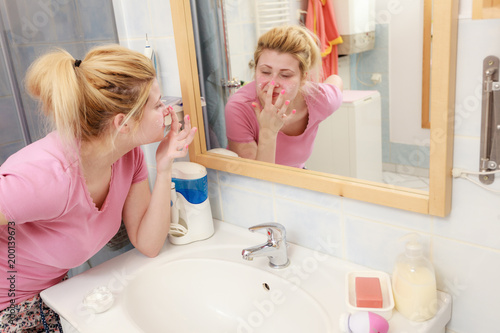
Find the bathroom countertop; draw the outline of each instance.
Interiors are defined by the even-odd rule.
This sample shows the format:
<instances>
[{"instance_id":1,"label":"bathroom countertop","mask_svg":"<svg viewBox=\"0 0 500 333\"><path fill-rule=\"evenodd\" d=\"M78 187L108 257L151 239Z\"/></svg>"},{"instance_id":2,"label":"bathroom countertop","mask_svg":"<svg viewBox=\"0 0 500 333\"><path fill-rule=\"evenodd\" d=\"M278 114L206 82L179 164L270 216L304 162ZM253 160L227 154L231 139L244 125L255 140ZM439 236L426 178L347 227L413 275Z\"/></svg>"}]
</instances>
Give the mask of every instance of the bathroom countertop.
<instances>
[{"instance_id":1,"label":"bathroom countertop","mask_svg":"<svg viewBox=\"0 0 500 333\"><path fill-rule=\"evenodd\" d=\"M241 249L263 243L266 238L263 234L250 232L246 229L227 223L214 220L215 234L206 240L178 246L166 242L157 258L148 258L135 249L123 254L46 290L41 293L44 302L60 314L67 329L69 323L75 330L68 330L72 332L92 333L125 332L141 332L126 314L120 294L134 278L143 271L178 259L189 258L218 258L224 253L224 260L237 262L270 272L294 282L298 281L311 296L316 299L329 314L331 321L331 332L340 332L338 322L342 313L347 312L345 278L348 272L370 270L365 267L289 243L289 256L291 263L290 267L280 270L274 270L268 266L268 258L256 258L252 261L244 261L241 257ZM389 323L391 333L433 333L442 332L451 315L451 297L444 293L440 293L438 316L424 323L410 322L394 309ZM95 315L84 308L82 300L89 291L100 286L107 286L113 293L116 300L108 311Z\"/></svg>"}]
</instances>

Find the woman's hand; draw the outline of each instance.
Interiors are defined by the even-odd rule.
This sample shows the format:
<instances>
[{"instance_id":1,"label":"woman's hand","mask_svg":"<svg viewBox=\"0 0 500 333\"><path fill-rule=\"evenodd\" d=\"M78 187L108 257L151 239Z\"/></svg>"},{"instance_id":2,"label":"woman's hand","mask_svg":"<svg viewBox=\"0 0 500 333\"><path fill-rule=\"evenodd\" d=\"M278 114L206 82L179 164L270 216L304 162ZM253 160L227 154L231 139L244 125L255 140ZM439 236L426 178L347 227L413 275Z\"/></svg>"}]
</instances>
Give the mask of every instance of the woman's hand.
<instances>
[{"instance_id":1,"label":"woman's hand","mask_svg":"<svg viewBox=\"0 0 500 333\"><path fill-rule=\"evenodd\" d=\"M190 118L188 114L184 118L184 129L180 131L181 125L176 114L171 106L169 106L169 110L172 120L171 129L161 141L156 151L157 173L171 170L172 164L175 158L180 158L186 156L189 144L191 143L197 130L196 127L191 128Z\"/></svg>"},{"instance_id":2,"label":"woman's hand","mask_svg":"<svg viewBox=\"0 0 500 333\"><path fill-rule=\"evenodd\" d=\"M259 125L260 130L269 130L272 134L276 135L291 115L295 113L294 109L290 115L287 114L287 109L290 103L290 100L285 100L284 96L285 90L283 89L280 93L275 103L273 104L274 81L269 83L269 84L264 104L264 108L262 111L257 102L252 103Z\"/></svg>"}]
</instances>

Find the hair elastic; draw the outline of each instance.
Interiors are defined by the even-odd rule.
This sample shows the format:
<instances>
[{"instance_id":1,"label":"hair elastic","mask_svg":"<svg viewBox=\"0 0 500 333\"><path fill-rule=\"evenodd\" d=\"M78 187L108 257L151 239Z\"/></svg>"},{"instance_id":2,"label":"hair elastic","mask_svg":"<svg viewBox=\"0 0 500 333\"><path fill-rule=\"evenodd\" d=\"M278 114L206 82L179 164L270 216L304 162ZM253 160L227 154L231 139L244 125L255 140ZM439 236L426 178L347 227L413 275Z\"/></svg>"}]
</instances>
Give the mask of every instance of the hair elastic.
<instances>
[{"instance_id":1,"label":"hair elastic","mask_svg":"<svg viewBox=\"0 0 500 333\"><path fill-rule=\"evenodd\" d=\"M77 67L79 67L82 61L80 60L75 60L74 66Z\"/></svg>"}]
</instances>

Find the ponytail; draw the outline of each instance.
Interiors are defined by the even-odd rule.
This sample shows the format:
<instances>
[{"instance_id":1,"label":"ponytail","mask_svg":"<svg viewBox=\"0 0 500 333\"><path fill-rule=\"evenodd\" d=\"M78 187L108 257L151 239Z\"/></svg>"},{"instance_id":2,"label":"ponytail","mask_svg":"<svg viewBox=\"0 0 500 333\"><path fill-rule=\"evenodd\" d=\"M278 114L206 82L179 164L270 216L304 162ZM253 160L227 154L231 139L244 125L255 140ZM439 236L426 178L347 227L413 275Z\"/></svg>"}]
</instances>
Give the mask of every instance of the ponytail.
<instances>
[{"instance_id":1,"label":"ponytail","mask_svg":"<svg viewBox=\"0 0 500 333\"><path fill-rule=\"evenodd\" d=\"M81 137L81 132L79 124L79 106L82 103L81 92L74 66L74 59L69 53L62 49L58 49L47 54L39 58L32 64L28 70L25 81L27 90L31 96L38 100L41 106L43 113L52 120L61 137L65 142L69 142L76 137Z\"/></svg>"}]
</instances>

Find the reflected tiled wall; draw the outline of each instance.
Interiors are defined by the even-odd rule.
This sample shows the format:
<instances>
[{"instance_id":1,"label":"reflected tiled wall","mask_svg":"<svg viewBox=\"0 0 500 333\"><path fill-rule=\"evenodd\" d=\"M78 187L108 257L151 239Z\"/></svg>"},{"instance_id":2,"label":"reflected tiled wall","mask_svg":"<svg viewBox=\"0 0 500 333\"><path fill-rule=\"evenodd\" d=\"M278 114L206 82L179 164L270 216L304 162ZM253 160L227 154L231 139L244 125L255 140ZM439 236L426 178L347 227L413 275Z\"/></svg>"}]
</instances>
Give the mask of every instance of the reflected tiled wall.
<instances>
[{"instance_id":1,"label":"reflected tiled wall","mask_svg":"<svg viewBox=\"0 0 500 333\"><path fill-rule=\"evenodd\" d=\"M231 69L233 78L248 82L253 80L253 69L249 67L249 63L253 58L254 49L257 43L255 8L255 0L227 0L225 8L228 39L229 45Z\"/></svg>"},{"instance_id":2,"label":"reflected tiled wall","mask_svg":"<svg viewBox=\"0 0 500 333\"><path fill-rule=\"evenodd\" d=\"M390 125L389 102L390 98L389 79L389 63L390 59L389 54L389 24L377 24L375 33L376 39L374 49L366 52L351 55L350 58L351 69L350 90L377 90L381 95L382 121L382 161L386 166L391 165L397 166L401 173L416 175L420 175L418 171L422 169L429 170L429 147L424 145L413 145L391 142L390 137ZM375 72L382 74L383 78L381 82L373 86L371 79L371 75Z\"/></svg>"}]
</instances>

